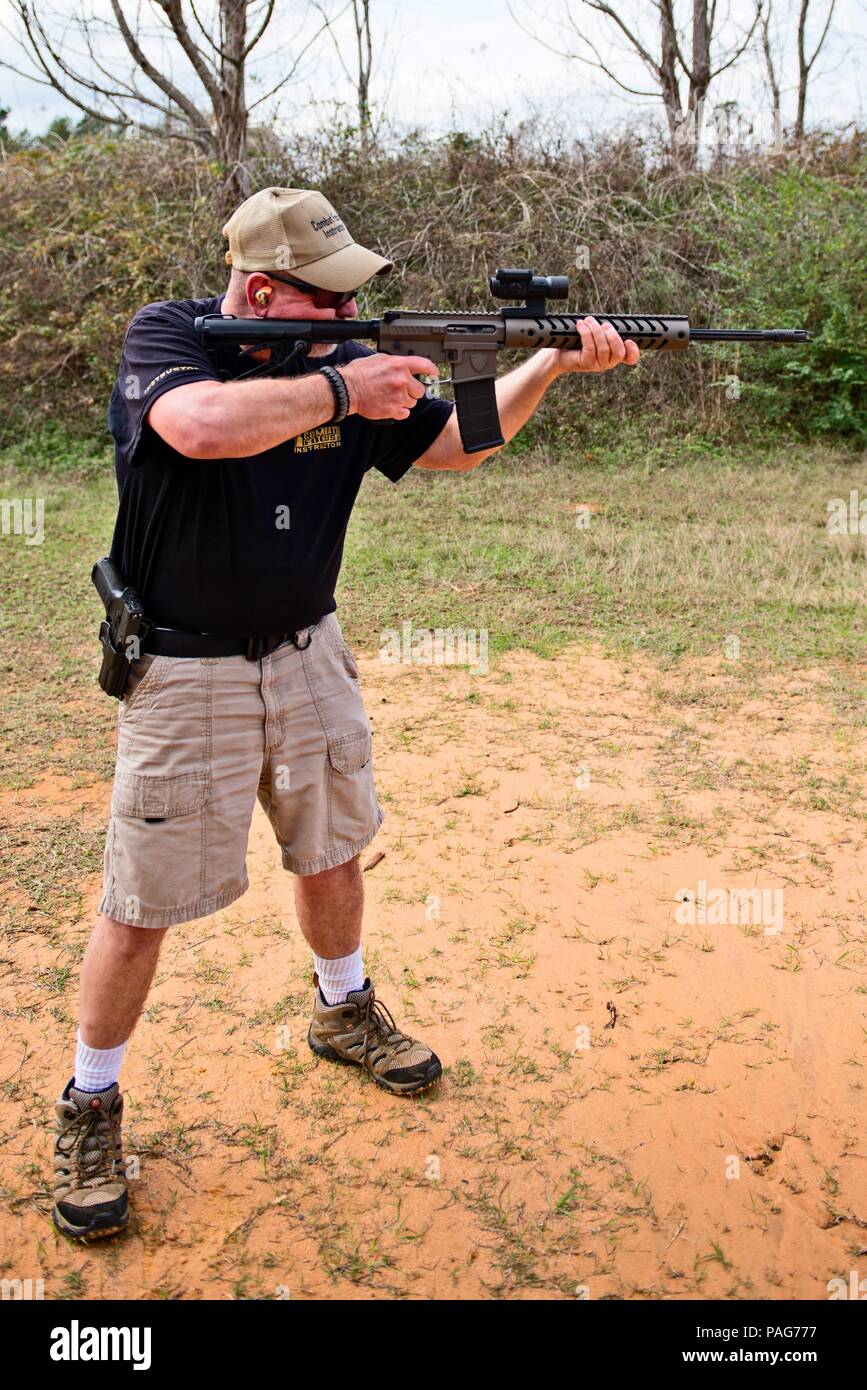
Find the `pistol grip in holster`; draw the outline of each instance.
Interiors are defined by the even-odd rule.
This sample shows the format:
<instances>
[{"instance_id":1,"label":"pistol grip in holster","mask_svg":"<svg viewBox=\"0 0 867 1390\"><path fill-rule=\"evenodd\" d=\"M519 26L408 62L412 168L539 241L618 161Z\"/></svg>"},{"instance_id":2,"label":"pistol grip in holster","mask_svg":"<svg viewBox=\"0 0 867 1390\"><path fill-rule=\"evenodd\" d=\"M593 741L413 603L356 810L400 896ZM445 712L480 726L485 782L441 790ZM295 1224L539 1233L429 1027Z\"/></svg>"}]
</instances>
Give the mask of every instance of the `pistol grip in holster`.
<instances>
[{"instance_id":1,"label":"pistol grip in holster","mask_svg":"<svg viewBox=\"0 0 867 1390\"><path fill-rule=\"evenodd\" d=\"M112 640L112 630L110 621L104 620L100 623L99 636L103 654L98 683L103 691L114 698L122 699L130 670L130 664L125 651L116 647Z\"/></svg>"},{"instance_id":2,"label":"pistol grip in holster","mask_svg":"<svg viewBox=\"0 0 867 1390\"><path fill-rule=\"evenodd\" d=\"M109 695L119 699L123 698L132 662L138 657L151 626L144 615L141 602L134 588L126 584L109 557L105 557L93 566L91 576L106 610L106 618L100 623L99 638L102 649L102 660L98 684Z\"/></svg>"}]
</instances>

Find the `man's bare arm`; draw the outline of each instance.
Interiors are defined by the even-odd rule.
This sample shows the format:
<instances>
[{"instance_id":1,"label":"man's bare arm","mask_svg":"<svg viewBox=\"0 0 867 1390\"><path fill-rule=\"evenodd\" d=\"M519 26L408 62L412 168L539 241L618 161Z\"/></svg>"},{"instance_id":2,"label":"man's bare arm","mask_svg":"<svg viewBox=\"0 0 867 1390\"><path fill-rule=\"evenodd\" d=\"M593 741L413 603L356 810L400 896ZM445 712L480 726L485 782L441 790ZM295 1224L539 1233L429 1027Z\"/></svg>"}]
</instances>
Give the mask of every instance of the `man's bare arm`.
<instances>
[{"instance_id":1,"label":"man's bare arm","mask_svg":"<svg viewBox=\"0 0 867 1390\"><path fill-rule=\"evenodd\" d=\"M154 430L180 454L195 459L252 457L333 419L335 401L328 381L317 371L302 377L229 382L202 382L180 385L162 395L150 408L149 421ZM425 389L416 378L418 373L433 374L437 370L432 360L417 356L399 357L375 352L339 366L349 394L349 413L373 420L407 418Z\"/></svg>"},{"instance_id":2,"label":"man's bare arm","mask_svg":"<svg viewBox=\"0 0 867 1390\"><path fill-rule=\"evenodd\" d=\"M328 381L318 371L302 377L231 382L198 382L177 386L161 395L151 407L148 416L151 427L177 452L193 460L248 457L265 451L287 440L327 422L334 415L334 398Z\"/></svg>"},{"instance_id":3,"label":"man's bare arm","mask_svg":"<svg viewBox=\"0 0 867 1390\"><path fill-rule=\"evenodd\" d=\"M634 366L639 356L638 348L632 340L623 341L614 329L590 317L578 323L583 347L574 350L540 349L528 360L496 382L496 394L502 434L506 443L518 432L537 408L546 390L559 376L574 373L594 373L608 370L623 363ZM456 413L454 411L433 444L415 462L416 467L447 471L469 471L497 452L502 446L472 454L466 454L461 444Z\"/></svg>"},{"instance_id":4,"label":"man's bare arm","mask_svg":"<svg viewBox=\"0 0 867 1390\"><path fill-rule=\"evenodd\" d=\"M535 410L555 375L542 355L543 349L526 362L496 381L496 393L501 432L506 443L516 434ZM497 452L502 446L472 454L466 454L461 444L456 411L453 411L437 438L415 462L415 467L446 471L469 471Z\"/></svg>"}]
</instances>

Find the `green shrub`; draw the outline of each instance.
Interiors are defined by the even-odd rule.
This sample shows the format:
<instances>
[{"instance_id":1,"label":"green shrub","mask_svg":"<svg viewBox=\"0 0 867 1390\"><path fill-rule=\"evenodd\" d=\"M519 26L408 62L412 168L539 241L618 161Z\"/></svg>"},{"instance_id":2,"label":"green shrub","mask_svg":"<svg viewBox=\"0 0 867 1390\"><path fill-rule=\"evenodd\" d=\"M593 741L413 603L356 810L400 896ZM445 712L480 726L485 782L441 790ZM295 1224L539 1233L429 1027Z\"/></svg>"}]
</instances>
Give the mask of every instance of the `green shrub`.
<instances>
[{"instance_id":1,"label":"green shrub","mask_svg":"<svg viewBox=\"0 0 867 1390\"><path fill-rule=\"evenodd\" d=\"M775 424L794 424L808 433L867 436L867 303L864 296L867 285L867 202L864 159L856 160L844 178L833 178L796 166L780 169L763 178L749 171L735 177L724 191L722 213L709 232L718 254L709 267L719 277L725 322L745 321L759 326L806 326L814 332L814 341L804 351L768 350L755 386L756 408Z\"/></svg>"}]
</instances>

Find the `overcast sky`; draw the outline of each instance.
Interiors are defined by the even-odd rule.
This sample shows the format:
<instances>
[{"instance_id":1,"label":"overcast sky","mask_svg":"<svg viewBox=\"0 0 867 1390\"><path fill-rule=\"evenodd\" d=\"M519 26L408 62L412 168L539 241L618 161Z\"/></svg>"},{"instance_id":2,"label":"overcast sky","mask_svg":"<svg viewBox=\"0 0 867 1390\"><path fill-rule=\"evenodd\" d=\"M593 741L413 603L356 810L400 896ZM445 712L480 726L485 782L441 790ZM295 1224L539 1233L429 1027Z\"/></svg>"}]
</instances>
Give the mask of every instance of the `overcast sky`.
<instances>
[{"instance_id":1,"label":"overcast sky","mask_svg":"<svg viewBox=\"0 0 867 1390\"><path fill-rule=\"evenodd\" d=\"M507 0L441 0L427 7L416 0L372 0L379 56L371 94L399 121L439 132L454 125L470 130L505 112L513 120L534 111L559 114L579 135L609 127L658 107L653 101L623 94L601 72L573 58L556 56L530 35L536 35L555 48L577 50L580 42L562 18L567 12L578 18L608 65L631 86L646 87L647 76L615 36L609 23L576 0L512 0L512 14ZM863 71L867 57L867 5L864 0L838 0L831 33L810 85L808 124L832 124L864 119ZM322 103L345 102L350 113L355 96L327 36L322 36L306 61L299 81L284 93L281 114L287 125L309 127L322 117ZM286 58L312 30L315 9L299 0L278 0L273 22L257 52L261 60L255 71L269 87L285 69ZM3 72L2 104L11 107L10 128L40 131L59 113L78 115L60 95L7 72ZM712 90L712 102L735 100L742 111L752 113L768 107L761 55L757 52L718 79ZM783 55L784 120L792 118L795 80L795 0L773 0L778 19L777 40ZM651 0L621 0L618 9L656 49ZM753 0L730 0L723 49L736 41ZM101 39L97 50L110 67L124 65L119 40ZM55 13L69 21L89 6L55 0ZM812 35L817 32L827 10L827 0L813 0ZM153 37L148 52L164 63L173 46ZM160 30L153 11L144 0L140 7L155 36ZM64 37L68 56L79 47L69 27ZM12 24L10 0L0 0L0 14ZM335 27L347 40L350 34L348 14ZM97 14L109 14L107 0L93 0ZM2 46L7 61L14 61L14 51L7 39ZM184 61L174 60L175 76L184 77ZM332 14L337 14L342 0L327 0ZM63 19L58 19L52 31L63 32ZM184 80L185 88L194 93L196 83Z\"/></svg>"}]
</instances>

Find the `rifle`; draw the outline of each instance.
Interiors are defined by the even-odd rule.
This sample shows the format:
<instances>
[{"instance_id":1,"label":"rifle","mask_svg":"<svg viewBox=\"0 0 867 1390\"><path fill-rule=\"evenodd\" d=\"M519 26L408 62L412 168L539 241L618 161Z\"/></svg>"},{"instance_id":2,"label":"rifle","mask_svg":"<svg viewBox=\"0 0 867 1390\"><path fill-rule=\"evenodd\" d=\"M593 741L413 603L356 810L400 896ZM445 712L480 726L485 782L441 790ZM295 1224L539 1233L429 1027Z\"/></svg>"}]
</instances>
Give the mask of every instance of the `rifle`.
<instances>
[{"instance_id":1,"label":"rifle","mask_svg":"<svg viewBox=\"0 0 867 1390\"><path fill-rule=\"evenodd\" d=\"M575 321L585 315L546 313L546 300L566 300L569 290L567 276L536 277L530 269L499 269L489 280L491 296L502 300L520 299L524 303L489 313L431 313L399 309L386 311L380 320L289 320L212 315L196 317L195 330L205 344L235 343L251 349L292 347L274 366L307 353L313 343L334 343L362 339L373 340L379 352L400 355L420 355L451 366L453 388L463 451L474 454L503 444L495 391L497 355L502 349L581 348L581 340ZM686 316L646 314L594 314L597 321L610 323L623 338L632 338L641 351L683 351L692 343L721 342L767 342L780 345L807 343L812 335L802 329L730 329L692 328Z\"/></svg>"}]
</instances>

